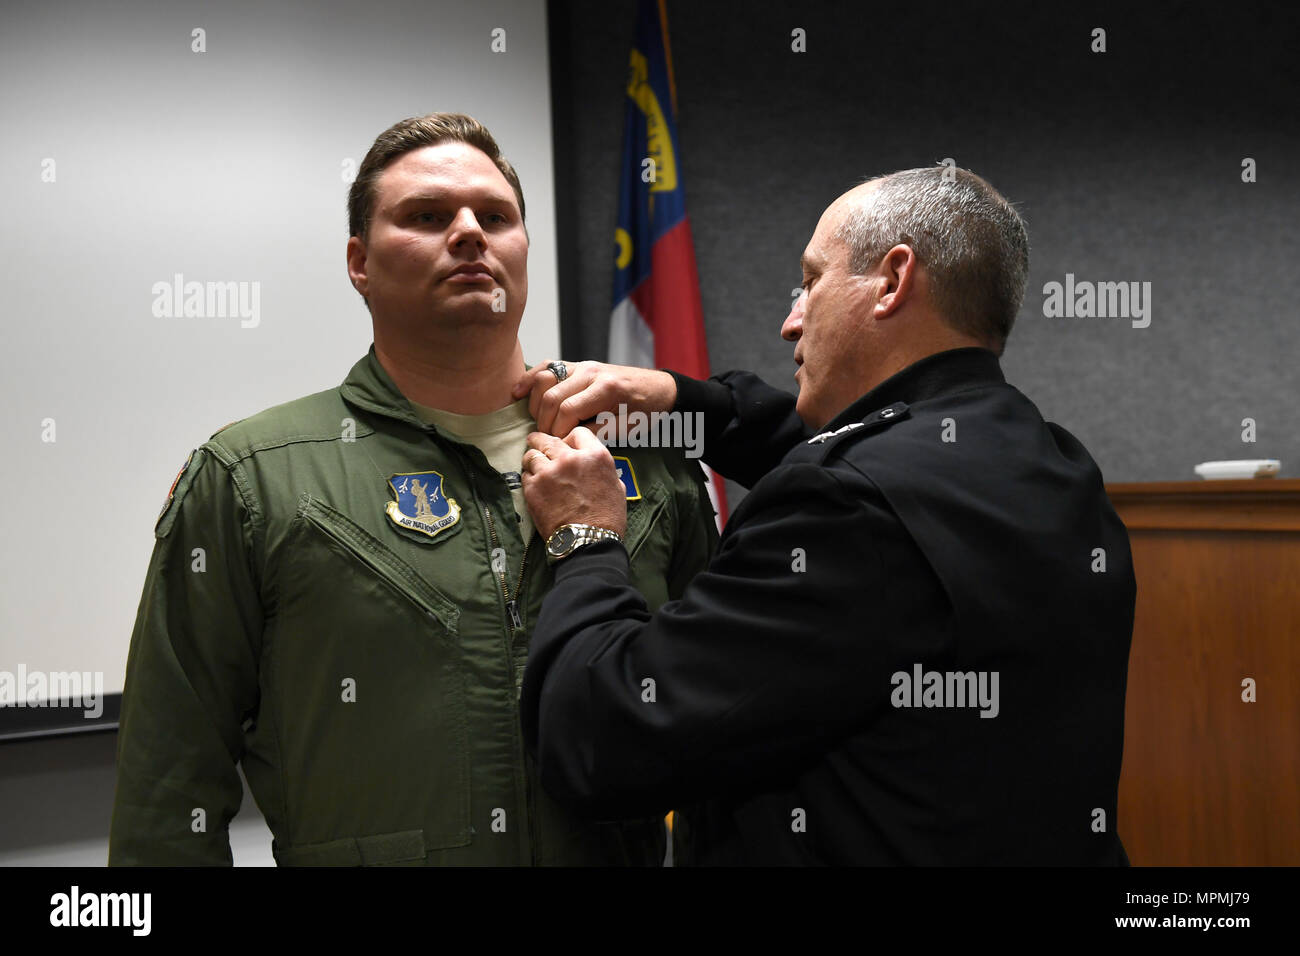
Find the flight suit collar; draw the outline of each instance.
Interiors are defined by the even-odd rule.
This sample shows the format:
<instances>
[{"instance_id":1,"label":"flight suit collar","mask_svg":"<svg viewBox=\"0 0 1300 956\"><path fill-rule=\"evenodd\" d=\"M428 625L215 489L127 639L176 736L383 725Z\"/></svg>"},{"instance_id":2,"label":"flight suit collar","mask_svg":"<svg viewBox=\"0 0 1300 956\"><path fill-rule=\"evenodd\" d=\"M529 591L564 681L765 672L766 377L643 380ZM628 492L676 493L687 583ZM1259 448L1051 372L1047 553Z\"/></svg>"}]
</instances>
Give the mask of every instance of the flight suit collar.
<instances>
[{"instance_id":1,"label":"flight suit collar","mask_svg":"<svg viewBox=\"0 0 1300 956\"><path fill-rule=\"evenodd\" d=\"M344 400L367 410L411 425L423 431L437 431L437 427L423 421L408 400L393 381L378 359L372 342L367 354L353 366L339 389ZM525 369L532 369L531 365L525 364Z\"/></svg>"},{"instance_id":2,"label":"flight suit collar","mask_svg":"<svg viewBox=\"0 0 1300 956\"><path fill-rule=\"evenodd\" d=\"M970 347L939 352L921 359L892 376L855 401L832 419L821 431L826 434L853 422L860 422L883 407L903 403L907 405L977 386L1006 383L998 358L991 350Z\"/></svg>"},{"instance_id":3,"label":"flight suit collar","mask_svg":"<svg viewBox=\"0 0 1300 956\"><path fill-rule=\"evenodd\" d=\"M353 366L339 390L345 401L377 414L391 418L425 431L432 427L425 424L382 366L377 357L372 343L366 355Z\"/></svg>"}]
</instances>

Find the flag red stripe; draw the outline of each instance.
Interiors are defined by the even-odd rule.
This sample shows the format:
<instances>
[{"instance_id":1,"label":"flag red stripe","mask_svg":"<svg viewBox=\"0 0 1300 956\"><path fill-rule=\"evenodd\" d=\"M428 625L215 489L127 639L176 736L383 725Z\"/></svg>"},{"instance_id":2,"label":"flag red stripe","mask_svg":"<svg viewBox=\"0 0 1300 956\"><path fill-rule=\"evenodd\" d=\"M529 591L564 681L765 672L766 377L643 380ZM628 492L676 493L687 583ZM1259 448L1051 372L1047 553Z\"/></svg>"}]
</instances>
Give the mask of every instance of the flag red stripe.
<instances>
[{"instance_id":1,"label":"flag red stripe","mask_svg":"<svg viewBox=\"0 0 1300 956\"><path fill-rule=\"evenodd\" d=\"M652 247L651 273L632 293L632 298L654 335L656 367L674 370L695 378L707 378L710 373L698 279L688 216L662 236Z\"/></svg>"}]
</instances>

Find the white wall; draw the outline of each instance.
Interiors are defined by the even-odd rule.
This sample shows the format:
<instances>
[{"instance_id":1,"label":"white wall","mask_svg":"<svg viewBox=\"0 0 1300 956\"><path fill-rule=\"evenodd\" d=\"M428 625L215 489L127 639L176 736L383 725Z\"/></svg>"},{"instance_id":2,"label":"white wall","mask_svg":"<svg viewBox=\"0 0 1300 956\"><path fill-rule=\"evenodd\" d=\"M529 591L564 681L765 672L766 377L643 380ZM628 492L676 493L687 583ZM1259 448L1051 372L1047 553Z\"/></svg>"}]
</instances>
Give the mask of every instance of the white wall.
<instances>
[{"instance_id":1,"label":"white wall","mask_svg":"<svg viewBox=\"0 0 1300 956\"><path fill-rule=\"evenodd\" d=\"M526 359L559 355L545 9L537 0L441 2L151 4L137 1L110 5L89 2L27 6L0 14L0 129L6 143L0 161L6 212L0 250L4 281L0 445L6 452L0 487L5 533L0 569L0 670L102 671L105 693L121 691L127 649L161 502L188 453L223 425L274 404L338 384L371 341L369 317L345 273L347 161L354 170L377 134L400 118L441 109L471 113L491 128L520 174L530 214L530 295L522 332ZM258 283L261 315L255 328L239 317L156 318L152 286L179 273L187 280ZM505 29L506 53L490 52L491 30ZM206 30L206 53L191 52L193 29ZM55 422L55 442L41 440L46 418ZM46 160L54 160L55 182L42 181Z\"/></svg>"},{"instance_id":2,"label":"white wall","mask_svg":"<svg viewBox=\"0 0 1300 956\"><path fill-rule=\"evenodd\" d=\"M552 161L545 7L539 0L478 0L470 2L156 3L133 0L110 5L86 1L7 6L0 14L0 170L6 216L0 238L4 348L0 350L3 548L0 552L0 670L102 672L104 693L121 691L129 640L161 502L189 452L222 426L264 408L339 383L371 341L369 317L344 271L347 178L378 133L401 118L438 110L468 112L489 126L519 173L530 213L530 293L521 336L528 361L559 354ZM258 283L261 314L254 328L239 317L155 318L153 286L179 273L188 281ZM3 862L103 863L103 847L90 837L91 850L29 847L16 857L0 844ZM490 50L493 28L505 29L505 53ZM192 30L205 30L206 52L192 52ZM54 442L42 441L45 419L54 420ZM57 769L46 769L43 785L57 785Z\"/></svg>"}]
</instances>

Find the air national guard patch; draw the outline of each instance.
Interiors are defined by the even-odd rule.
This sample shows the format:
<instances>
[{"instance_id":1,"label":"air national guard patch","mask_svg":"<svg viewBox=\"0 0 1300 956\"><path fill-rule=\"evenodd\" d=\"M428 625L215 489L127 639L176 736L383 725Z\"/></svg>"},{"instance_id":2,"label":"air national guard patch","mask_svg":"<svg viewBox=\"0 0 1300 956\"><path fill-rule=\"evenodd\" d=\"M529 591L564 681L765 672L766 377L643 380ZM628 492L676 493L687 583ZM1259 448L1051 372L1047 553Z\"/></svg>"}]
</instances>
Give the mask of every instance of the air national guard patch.
<instances>
[{"instance_id":1,"label":"air national guard patch","mask_svg":"<svg viewBox=\"0 0 1300 956\"><path fill-rule=\"evenodd\" d=\"M627 501L640 500L642 496L639 487L631 462L627 457L614 456L617 474L625 489Z\"/></svg>"},{"instance_id":2,"label":"air national guard patch","mask_svg":"<svg viewBox=\"0 0 1300 956\"><path fill-rule=\"evenodd\" d=\"M388 482L398 500L388 502L386 512L391 521L402 527L423 533L432 538L459 522L461 509L455 500L444 496L443 477L439 472L432 472L397 474L390 476Z\"/></svg>"}]
</instances>

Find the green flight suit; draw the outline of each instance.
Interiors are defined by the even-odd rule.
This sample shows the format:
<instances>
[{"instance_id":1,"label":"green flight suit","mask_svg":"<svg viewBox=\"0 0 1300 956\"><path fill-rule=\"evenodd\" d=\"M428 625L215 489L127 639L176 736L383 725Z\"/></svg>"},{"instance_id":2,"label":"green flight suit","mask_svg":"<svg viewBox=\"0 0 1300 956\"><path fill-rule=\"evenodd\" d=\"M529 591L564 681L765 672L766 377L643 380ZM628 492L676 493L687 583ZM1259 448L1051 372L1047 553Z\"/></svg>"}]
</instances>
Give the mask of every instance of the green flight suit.
<instances>
[{"instance_id":1,"label":"green flight suit","mask_svg":"<svg viewBox=\"0 0 1300 956\"><path fill-rule=\"evenodd\" d=\"M273 854L280 865L426 864L436 865L659 864L664 848L662 820L591 823L561 809L539 788L520 734L518 699L531 630L553 577L537 534L525 553L508 486L477 449L422 423L377 360L372 347L341 386L278 406L220 430L192 454L162 513L129 651L123 700L109 864L230 864L227 825L242 803L238 761L274 837ZM705 567L718 538L700 467L677 450L626 448L641 498L629 501L626 540L634 582L653 609L680 596L692 576ZM397 523L387 510L403 477L416 473L455 521L432 534Z\"/></svg>"}]
</instances>

